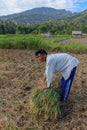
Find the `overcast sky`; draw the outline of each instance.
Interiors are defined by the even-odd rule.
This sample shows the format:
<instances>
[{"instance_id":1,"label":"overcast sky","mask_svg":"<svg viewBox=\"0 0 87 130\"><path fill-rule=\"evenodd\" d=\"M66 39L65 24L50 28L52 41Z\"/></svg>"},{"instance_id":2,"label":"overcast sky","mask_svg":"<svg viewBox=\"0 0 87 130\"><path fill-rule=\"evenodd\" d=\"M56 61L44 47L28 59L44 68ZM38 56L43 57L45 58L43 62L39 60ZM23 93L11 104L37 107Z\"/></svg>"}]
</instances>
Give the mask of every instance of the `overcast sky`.
<instances>
[{"instance_id":1,"label":"overcast sky","mask_svg":"<svg viewBox=\"0 0 87 130\"><path fill-rule=\"evenodd\" d=\"M22 12L28 10L39 7L51 7L57 9L64 9L69 10L73 12L79 12L83 11L87 9L87 0L0 0L0 16L5 15L16 13Z\"/></svg>"}]
</instances>

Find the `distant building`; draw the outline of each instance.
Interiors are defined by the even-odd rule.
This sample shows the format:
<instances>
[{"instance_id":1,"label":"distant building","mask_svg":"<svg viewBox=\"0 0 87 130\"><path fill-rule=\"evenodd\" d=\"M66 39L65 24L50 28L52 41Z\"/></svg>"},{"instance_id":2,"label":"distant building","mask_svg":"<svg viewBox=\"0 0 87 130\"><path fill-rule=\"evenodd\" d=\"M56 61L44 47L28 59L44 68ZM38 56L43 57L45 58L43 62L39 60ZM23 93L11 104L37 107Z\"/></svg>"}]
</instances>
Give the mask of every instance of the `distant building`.
<instances>
[{"instance_id":1,"label":"distant building","mask_svg":"<svg viewBox=\"0 0 87 130\"><path fill-rule=\"evenodd\" d=\"M82 32L80 31L72 31L72 37L77 38L81 38L82 36Z\"/></svg>"},{"instance_id":2,"label":"distant building","mask_svg":"<svg viewBox=\"0 0 87 130\"><path fill-rule=\"evenodd\" d=\"M51 33L49 30L48 32L44 32L44 35L47 35L45 36L50 37Z\"/></svg>"}]
</instances>

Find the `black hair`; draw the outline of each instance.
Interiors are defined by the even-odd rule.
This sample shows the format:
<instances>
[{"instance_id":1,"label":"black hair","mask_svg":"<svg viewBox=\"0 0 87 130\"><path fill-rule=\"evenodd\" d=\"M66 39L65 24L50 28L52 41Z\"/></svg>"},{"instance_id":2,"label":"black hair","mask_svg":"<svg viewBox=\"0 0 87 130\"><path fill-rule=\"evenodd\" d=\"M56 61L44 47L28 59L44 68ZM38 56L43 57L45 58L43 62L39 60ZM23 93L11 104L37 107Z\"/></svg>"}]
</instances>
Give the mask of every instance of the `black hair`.
<instances>
[{"instance_id":1,"label":"black hair","mask_svg":"<svg viewBox=\"0 0 87 130\"><path fill-rule=\"evenodd\" d=\"M47 56L47 52L43 49L41 49L35 52L35 56L37 56L39 53L41 55L46 54Z\"/></svg>"}]
</instances>

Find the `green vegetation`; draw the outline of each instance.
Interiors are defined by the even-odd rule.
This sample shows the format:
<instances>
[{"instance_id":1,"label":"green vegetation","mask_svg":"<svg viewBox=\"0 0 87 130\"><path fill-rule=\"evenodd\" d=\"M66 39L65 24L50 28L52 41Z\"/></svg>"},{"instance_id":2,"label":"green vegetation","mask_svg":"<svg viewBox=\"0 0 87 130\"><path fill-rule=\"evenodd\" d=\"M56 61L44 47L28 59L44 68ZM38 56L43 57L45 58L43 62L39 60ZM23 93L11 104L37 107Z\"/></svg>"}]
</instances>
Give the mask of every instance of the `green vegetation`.
<instances>
[{"instance_id":1,"label":"green vegetation","mask_svg":"<svg viewBox=\"0 0 87 130\"><path fill-rule=\"evenodd\" d=\"M43 43L39 35L33 35L35 36L29 35L0 35L0 48L13 49L33 49L37 48L35 49L42 47L46 47L46 43L44 41Z\"/></svg>"},{"instance_id":2,"label":"green vegetation","mask_svg":"<svg viewBox=\"0 0 87 130\"><path fill-rule=\"evenodd\" d=\"M7 20L7 21L3 19L2 22L0 19L0 34L38 34L50 32L52 35L56 34L58 35L63 34L61 35L66 34L72 35L71 34L73 30L82 31L82 33L87 33L87 11L80 13L76 15L68 15L73 17L69 17L64 19L61 17L63 19L57 19L57 16L56 19L53 18L53 17L47 21L47 19L45 16L46 20L44 20L44 16L40 15L43 19L42 22L40 21L41 19L39 16L38 19L39 17L38 21L36 17L35 18L33 21L34 22L29 23L29 19L31 22L33 18L31 19L27 16L28 19L24 19L25 17L25 15L22 16L24 17L20 17L20 21L24 22L22 23L12 22L12 20ZM65 13L64 13L61 15L60 16L64 15L65 17ZM16 19L17 21L17 16ZM34 15L36 16L36 14ZM56 16L58 15L54 15ZM52 16L52 13L51 14ZM48 15L47 16L48 18Z\"/></svg>"},{"instance_id":3,"label":"green vegetation","mask_svg":"<svg viewBox=\"0 0 87 130\"><path fill-rule=\"evenodd\" d=\"M62 44L59 42L70 39L72 37L69 35L52 35L48 37L47 35L30 35L26 34L26 35L19 34L13 35L15 34L9 34L7 35L0 35L0 48L5 49L3 48L8 49L36 49L43 48L49 50L49 49L51 50L55 50L59 52L68 52L83 53L87 52L87 45L86 45L79 43L76 42L67 44L63 43L65 44Z\"/></svg>"},{"instance_id":4,"label":"green vegetation","mask_svg":"<svg viewBox=\"0 0 87 130\"><path fill-rule=\"evenodd\" d=\"M86 53L87 51L87 45L86 45L79 43L74 43L66 44L62 44L58 43L60 44L55 44L55 47L53 47L53 50L55 50L59 52L68 52L81 53L79 54L83 53Z\"/></svg>"},{"instance_id":5,"label":"green vegetation","mask_svg":"<svg viewBox=\"0 0 87 130\"><path fill-rule=\"evenodd\" d=\"M42 90L39 90L35 88L34 89L31 94L31 96L29 100L30 100L30 105L29 103L30 109L30 114L31 112L33 116L34 114L34 117L41 119L47 120L49 119L53 120L57 120L61 113L60 110L60 104L59 106L60 100L60 96L58 90L58 88L50 87L50 88Z\"/></svg>"}]
</instances>

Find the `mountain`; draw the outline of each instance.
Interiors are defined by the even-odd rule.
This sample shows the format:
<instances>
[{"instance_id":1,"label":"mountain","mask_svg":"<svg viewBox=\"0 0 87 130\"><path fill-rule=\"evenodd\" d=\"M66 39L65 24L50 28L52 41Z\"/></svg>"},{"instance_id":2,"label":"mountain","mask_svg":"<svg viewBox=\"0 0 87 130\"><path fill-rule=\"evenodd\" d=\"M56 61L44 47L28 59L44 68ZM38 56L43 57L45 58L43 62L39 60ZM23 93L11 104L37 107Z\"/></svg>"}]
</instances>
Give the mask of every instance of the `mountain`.
<instances>
[{"instance_id":1,"label":"mountain","mask_svg":"<svg viewBox=\"0 0 87 130\"><path fill-rule=\"evenodd\" d=\"M87 23L87 10L84 11L73 16L67 19L70 23L71 22L78 23L76 22L85 23L83 24Z\"/></svg>"},{"instance_id":2,"label":"mountain","mask_svg":"<svg viewBox=\"0 0 87 130\"><path fill-rule=\"evenodd\" d=\"M0 19L1 20L7 20L15 23L24 24L32 24L39 23L51 20L58 20L69 17L70 16L76 15L75 14L69 11L67 11L64 9L57 9L46 7L42 7L40 8L35 8L31 10L26 11L19 13L5 16L1 16Z\"/></svg>"}]
</instances>

